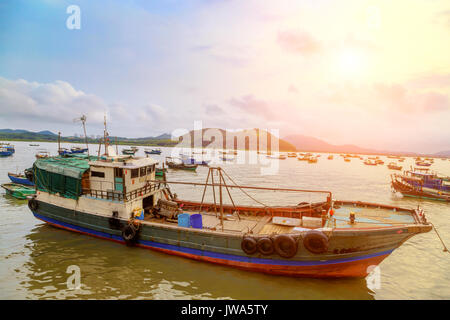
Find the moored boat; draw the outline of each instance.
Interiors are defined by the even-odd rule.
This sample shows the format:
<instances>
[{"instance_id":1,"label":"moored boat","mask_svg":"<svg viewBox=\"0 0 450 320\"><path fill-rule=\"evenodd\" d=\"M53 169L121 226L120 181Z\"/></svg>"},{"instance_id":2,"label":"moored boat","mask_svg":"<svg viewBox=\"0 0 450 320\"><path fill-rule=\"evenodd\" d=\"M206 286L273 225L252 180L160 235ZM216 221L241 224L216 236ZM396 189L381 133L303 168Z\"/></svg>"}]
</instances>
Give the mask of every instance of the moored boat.
<instances>
[{"instance_id":1,"label":"moored boat","mask_svg":"<svg viewBox=\"0 0 450 320\"><path fill-rule=\"evenodd\" d=\"M27 196L30 196L35 194L35 189L30 187L19 184L13 183L5 183L0 186L6 190L6 193L18 199L23 200L27 198Z\"/></svg>"},{"instance_id":2,"label":"moored boat","mask_svg":"<svg viewBox=\"0 0 450 320\"><path fill-rule=\"evenodd\" d=\"M21 174L9 173L8 174L9 179L14 183L29 186L34 186L34 183L32 182L33 178L33 176L32 172L25 170L25 174Z\"/></svg>"},{"instance_id":3,"label":"moored boat","mask_svg":"<svg viewBox=\"0 0 450 320\"><path fill-rule=\"evenodd\" d=\"M144 152L147 154L161 154L162 152L163 151L159 148L150 149L146 148L148 149L144 149Z\"/></svg>"},{"instance_id":4,"label":"moored boat","mask_svg":"<svg viewBox=\"0 0 450 320\"><path fill-rule=\"evenodd\" d=\"M334 201L330 191L269 188L235 185L225 181L228 176L221 168L210 168L206 183L155 180L155 161L150 158L133 158L106 155L94 160L57 157L48 159L37 159L33 166L36 176L37 195L27 203L35 217L53 226L133 246L150 249L191 259L234 267L249 271L289 276L322 277L365 277L370 271L403 243L414 235L430 231L433 227L427 222L423 210L354 201ZM224 204L222 197L229 188L271 191L307 193L321 193L327 198L323 201L296 205L282 206ZM203 186L203 197L208 186L220 191L220 201L212 203L177 198L171 191L168 185L183 184L190 186ZM218 180L209 182L216 175ZM288 218L290 223L282 222Z\"/></svg>"},{"instance_id":5,"label":"moored boat","mask_svg":"<svg viewBox=\"0 0 450 320\"><path fill-rule=\"evenodd\" d=\"M431 188L424 187L421 183L421 179L417 179L417 183L413 183L413 179L405 179L400 175L393 174L395 175L391 175L391 186L394 191L399 192L404 196L424 199L441 201L450 202L450 193Z\"/></svg>"},{"instance_id":6,"label":"moored boat","mask_svg":"<svg viewBox=\"0 0 450 320\"><path fill-rule=\"evenodd\" d=\"M196 171L196 170L198 166L197 164L188 164L184 163L181 159L170 157L166 157L166 159L165 164L171 169L175 169L192 171Z\"/></svg>"},{"instance_id":7,"label":"moored boat","mask_svg":"<svg viewBox=\"0 0 450 320\"><path fill-rule=\"evenodd\" d=\"M387 166L389 169L396 170L401 170L402 168L403 167L398 165L394 162L390 162Z\"/></svg>"},{"instance_id":8,"label":"moored boat","mask_svg":"<svg viewBox=\"0 0 450 320\"><path fill-rule=\"evenodd\" d=\"M128 149L124 149L122 150L122 154L127 155L134 155L136 152L136 150L132 148Z\"/></svg>"},{"instance_id":9,"label":"moored boat","mask_svg":"<svg viewBox=\"0 0 450 320\"><path fill-rule=\"evenodd\" d=\"M3 147L0 147L0 157L7 157L12 155L13 153L14 152L10 151Z\"/></svg>"}]
</instances>

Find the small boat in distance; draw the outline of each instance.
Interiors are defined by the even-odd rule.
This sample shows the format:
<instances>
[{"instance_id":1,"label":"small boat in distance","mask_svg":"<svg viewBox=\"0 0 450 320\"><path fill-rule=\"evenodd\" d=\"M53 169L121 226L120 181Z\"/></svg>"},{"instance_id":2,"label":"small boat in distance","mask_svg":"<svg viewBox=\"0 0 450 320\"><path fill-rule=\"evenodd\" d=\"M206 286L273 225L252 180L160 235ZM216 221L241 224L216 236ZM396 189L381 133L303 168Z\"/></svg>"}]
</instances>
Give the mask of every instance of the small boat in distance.
<instances>
[{"instance_id":1,"label":"small boat in distance","mask_svg":"<svg viewBox=\"0 0 450 320\"><path fill-rule=\"evenodd\" d=\"M122 154L127 155L135 155L136 151L135 149L131 148L129 149L124 149L122 150Z\"/></svg>"},{"instance_id":2,"label":"small boat in distance","mask_svg":"<svg viewBox=\"0 0 450 320\"><path fill-rule=\"evenodd\" d=\"M29 146L41 146L38 144L29 144Z\"/></svg>"},{"instance_id":3,"label":"small boat in distance","mask_svg":"<svg viewBox=\"0 0 450 320\"><path fill-rule=\"evenodd\" d=\"M12 151L8 151L6 148L2 147L0 147L0 157L7 157L12 155L13 153Z\"/></svg>"},{"instance_id":4,"label":"small boat in distance","mask_svg":"<svg viewBox=\"0 0 450 320\"><path fill-rule=\"evenodd\" d=\"M297 156L298 155L294 152L289 152L287 156L289 157L296 158Z\"/></svg>"},{"instance_id":5,"label":"small boat in distance","mask_svg":"<svg viewBox=\"0 0 450 320\"><path fill-rule=\"evenodd\" d=\"M84 153L88 151L88 148L74 147L73 146L70 150L72 154L77 154Z\"/></svg>"},{"instance_id":6,"label":"small boat in distance","mask_svg":"<svg viewBox=\"0 0 450 320\"><path fill-rule=\"evenodd\" d=\"M378 164L374 161L372 161L368 159L367 158L364 162L365 165L370 165L375 166Z\"/></svg>"},{"instance_id":7,"label":"small boat in distance","mask_svg":"<svg viewBox=\"0 0 450 320\"><path fill-rule=\"evenodd\" d=\"M327 159L329 160L333 160L333 155L329 155Z\"/></svg>"},{"instance_id":8,"label":"small boat in distance","mask_svg":"<svg viewBox=\"0 0 450 320\"><path fill-rule=\"evenodd\" d=\"M311 157L309 158L308 159L308 163L317 163L318 162L318 158L316 157Z\"/></svg>"},{"instance_id":9,"label":"small boat in distance","mask_svg":"<svg viewBox=\"0 0 450 320\"><path fill-rule=\"evenodd\" d=\"M41 149L40 151L39 149L35 156L38 159L46 158L50 157L50 153L46 150Z\"/></svg>"},{"instance_id":10,"label":"small boat in distance","mask_svg":"<svg viewBox=\"0 0 450 320\"><path fill-rule=\"evenodd\" d=\"M150 149L146 148L147 149L144 149L145 154L161 154L162 152L163 151L159 148Z\"/></svg>"},{"instance_id":11,"label":"small boat in distance","mask_svg":"<svg viewBox=\"0 0 450 320\"><path fill-rule=\"evenodd\" d=\"M416 164L418 166L431 166L431 163L428 163L424 161L416 161L415 165Z\"/></svg>"},{"instance_id":12,"label":"small boat in distance","mask_svg":"<svg viewBox=\"0 0 450 320\"><path fill-rule=\"evenodd\" d=\"M196 170L198 166L197 164L185 164L181 159L177 158L170 157L166 157L166 161L165 162L167 166L171 169L178 169L183 170L196 171ZM179 160L178 162L175 160Z\"/></svg>"},{"instance_id":13,"label":"small boat in distance","mask_svg":"<svg viewBox=\"0 0 450 320\"><path fill-rule=\"evenodd\" d=\"M394 162L390 162L387 166L389 169L396 170L401 170L402 168L403 167L398 165Z\"/></svg>"}]
</instances>

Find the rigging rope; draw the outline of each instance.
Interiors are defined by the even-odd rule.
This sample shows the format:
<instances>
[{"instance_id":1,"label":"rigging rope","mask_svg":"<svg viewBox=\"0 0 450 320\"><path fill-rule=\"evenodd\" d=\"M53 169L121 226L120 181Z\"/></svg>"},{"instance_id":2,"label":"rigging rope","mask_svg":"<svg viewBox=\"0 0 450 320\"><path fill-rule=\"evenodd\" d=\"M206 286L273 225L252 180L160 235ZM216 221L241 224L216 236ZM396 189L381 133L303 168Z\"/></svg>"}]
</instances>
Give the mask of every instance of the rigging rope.
<instances>
[{"instance_id":1,"label":"rigging rope","mask_svg":"<svg viewBox=\"0 0 450 320\"><path fill-rule=\"evenodd\" d=\"M442 239L439 234L433 223L431 223L432 226L436 233L444 248L443 252L448 252L450 253Z\"/></svg>"}]
</instances>

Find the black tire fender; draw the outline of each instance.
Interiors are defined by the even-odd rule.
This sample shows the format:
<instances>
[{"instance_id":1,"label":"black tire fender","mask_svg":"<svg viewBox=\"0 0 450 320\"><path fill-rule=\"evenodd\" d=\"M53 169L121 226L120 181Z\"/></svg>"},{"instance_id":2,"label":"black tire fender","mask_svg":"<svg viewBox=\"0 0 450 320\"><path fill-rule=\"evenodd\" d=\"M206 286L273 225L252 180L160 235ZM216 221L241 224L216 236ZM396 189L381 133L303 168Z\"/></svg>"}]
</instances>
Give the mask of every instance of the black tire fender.
<instances>
[{"instance_id":1,"label":"black tire fender","mask_svg":"<svg viewBox=\"0 0 450 320\"><path fill-rule=\"evenodd\" d=\"M257 240L257 248L260 253L264 255L270 255L274 253L274 246L273 241L271 238L267 237L263 237Z\"/></svg>"},{"instance_id":2,"label":"black tire fender","mask_svg":"<svg viewBox=\"0 0 450 320\"><path fill-rule=\"evenodd\" d=\"M122 231L122 236L126 243L130 245L135 243L137 239L138 234L138 230L134 224L130 223L125 226Z\"/></svg>"},{"instance_id":3,"label":"black tire fender","mask_svg":"<svg viewBox=\"0 0 450 320\"><path fill-rule=\"evenodd\" d=\"M328 247L329 243L328 238L323 232L316 230L312 230L307 232L303 239L303 244L307 250L311 252L311 253L318 254L325 253L328 249Z\"/></svg>"},{"instance_id":4,"label":"black tire fender","mask_svg":"<svg viewBox=\"0 0 450 320\"><path fill-rule=\"evenodd\" d=\"M256 240L252 237L248 236L245 236L242 241L241 243L241 247L244 252L249 255L256 253L257 249L257 244Z\"/></svg>"},{"instance_id":5,"label":"black tire fender","mask_svg":"<svg viewBox=\"0 0 450 320\"><path fill-rule=\"evenodd\" d=\"M284 258L291 258L296 255L296 254L298 250L298 245L297 241L291 236L287 235L280 234L282 235L277 235L274 240L274 247L277 254Z\"/></svg>"}]
</instances>

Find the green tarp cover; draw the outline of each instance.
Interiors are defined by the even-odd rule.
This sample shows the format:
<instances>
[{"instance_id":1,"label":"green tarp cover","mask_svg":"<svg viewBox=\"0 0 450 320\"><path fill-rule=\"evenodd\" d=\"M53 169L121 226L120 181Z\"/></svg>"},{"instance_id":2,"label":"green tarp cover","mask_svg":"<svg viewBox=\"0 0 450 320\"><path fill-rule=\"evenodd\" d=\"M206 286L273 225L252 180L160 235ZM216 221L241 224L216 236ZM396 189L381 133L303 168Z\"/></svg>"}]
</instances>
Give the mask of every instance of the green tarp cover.
<instances>
[{"instance_id":1,"label":"green tarp cover","mask_svg":"<svg viewBox=\"0 0 450 320\"><path fill-rule=\"evenodd\" d=\"M82 192L81 183L81 178L84 172L88 170L89 166L87 157L81 156L71 156L69 157L55 157L43 159L38 159L34 164L33 169L36 187L40 190L51 193L59 193L61 196L69 198L78 199ZM91 160L96 160L98 157L90 157Z\"/></svg>"},{"instance_id":2,"label":"green tarp cover","mask_svg":"<svg viewBox=\"0 0 450 320\"><path fill-rule=\"evenodd\" d=\"M89 165L87 160L79 157L51 157L53 158L40 159L36 160L35 165L38 169L70 177L80 179L84 172L89 169Z\"/></svg>"}]
</instances>

